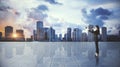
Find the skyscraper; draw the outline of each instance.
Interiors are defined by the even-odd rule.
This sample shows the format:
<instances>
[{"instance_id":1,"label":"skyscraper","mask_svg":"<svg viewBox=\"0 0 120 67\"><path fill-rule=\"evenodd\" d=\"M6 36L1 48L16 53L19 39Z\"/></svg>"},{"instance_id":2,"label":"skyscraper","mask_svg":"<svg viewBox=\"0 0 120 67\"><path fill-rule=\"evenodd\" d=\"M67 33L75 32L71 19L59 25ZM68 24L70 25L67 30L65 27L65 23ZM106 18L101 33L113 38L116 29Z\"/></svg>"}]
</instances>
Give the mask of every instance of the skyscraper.
<instances>
[{"instance_id":1,"label":"skyscraper","mask_svg":"<svg viewBox=\"0 0 120 67\"><path fill-rule=\"evenodd\" d=\"M43 28L43 21L37 21L37 29L39 29Z\"/></svg>"},{"instance_id":2,"label":"skyscraper","mask_svg":"<svg viewBox=\"0 0 120 67\"><path fill-rule=\"evenodd\" d=\"M67 41L67 34L65 32L63 40L66 41Z\"/></svg>"},{"instance_id":3,"label":"skyscraper","mask_svg":"<svg viewBox=\"0 0 120 67\"><path fill-rule=\"evenodd\" d=\"M107 28L106 27L102 27L102 33L101 37L102 41L107 41Z\"/></svg>"},{"instance_id":4,"label":"skyscraper","mask_svg":"<svg viewBox=\"0 0 120 67\"><path fill-rule=\"evenodd\" d=\"M62 34L59 34L59 41L62 41Z\"/></svg>"},{"instance_id":5,"label":"skyscraper","mask_svg":"<svg viewBox=\"0 0 120 67\"><path fill-rule=\"evenodd\" d=\"M87 34L86 33L82 33L81 37L81 41L87 41Z\"/></svg>"},{"instance_id":6,"label":"skyscraper","mask_svg":"<svg viewBox=\"0 0 120 67\"><path fill-rule=\"evenodd\" d=\"M81 33L82 31L78 28L74 28L72 37L73 39L73 41L80 41L81 37Z\"/></svg>"},{"instance_id":7,"label":"skyscraper","mask_svg":"<svg viewBox=\"0 0 120 67\"><path fill-rule=\"evenodd\" d=\"M47 32L49 28L44 28L44 40L47 41L48 41L48 32Z\"/></svg>"},{"instance_id":8,"label":"skyscraper","mask_svg":"<svg viewBox=\"0 0 120 67\"><path fill-rule=\"evenodd\" d=\"M91 41L89 42L94 41L94 34L88 31L88 41ZM89 25L88 28L89 30L93 30L94 25L93 27L93 25Z\"/></svg>"},{"instance_id":9,"label":"skyscraper","mask_svg":"<svg viewBox=\"0 0 120 67\"><path fill-rule=\"evenodd\" d=\"M5 37L7 40L11 40L13 35L13 27L11 26L6 26L5 29Z\"/></svg>"},{"instance_id":10,"label":"skyscraper","mask_svg":"<svg viewBox=\"0 0 120 67\"><path fill-rule=\"evenodd\" d=\"M41 21L37 21L37 40L39 41L43 41L44 39L44 33L43 22Z\"/></svg>"},{"instance_id":11,"label":"skyscraper","mask_svg":"<svg viewBox=\"0 0 120 67\"><path fill-rule=\"evenodd\" d=\"M24 41L25 39L24 35L24 31L20 29L18 29L17 31L16 29L17 38L16 39L20 41Z\"/></svg>"},{"instance_id":12,"label":"skyscraper","mask_svg":"<svg viewBox=\"0 0 120 67\"><path fill-rule=\"evenodd\" d=\"M67 41L71 41L71 28L67 28Z\"/></svg>"},{"instance_id":13,"label":"skyscraper","mask_svg":"<svg viewBox=\"0 0 120 67\"><path fill-rule=\"evenodd\" d=\"M58 35L56 33L55 36L55 41L59 41Z\"/></svg>"},{"instance_id":14,"label":"skyscraper","mask_svg":"<svg viewBox=\"0 0 120 67\"><path fill-rule=\"evenodd\" d=\"M49 41L55 41L55 31L51 26L48 30L48 37Z\"/></svg>"}]
</instances>

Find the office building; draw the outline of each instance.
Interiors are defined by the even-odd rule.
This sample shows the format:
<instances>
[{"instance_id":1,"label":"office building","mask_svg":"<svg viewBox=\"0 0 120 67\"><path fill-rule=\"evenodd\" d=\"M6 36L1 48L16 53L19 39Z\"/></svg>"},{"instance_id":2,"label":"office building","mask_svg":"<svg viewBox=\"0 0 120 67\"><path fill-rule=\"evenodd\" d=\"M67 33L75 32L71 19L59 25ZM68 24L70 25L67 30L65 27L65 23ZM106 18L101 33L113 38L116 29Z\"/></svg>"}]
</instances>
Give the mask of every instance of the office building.
<instances>
[{"instance_id":1,"label":"office building","mask_svg":"<svg viewBox=\"0 0 120 67\"><path fill-rule=\"evenodd\" d=\"M37 29L39 29L43 28L43 21L37 21Z\"/></svg>"},{"instance_id":2,"label":"office building","mask_svg":"<svg viewBox=\"0 0 120 67\"><path fill-rule=\"evenodd\" d=\"M94 34L88 31L88 40L89 42L94 41ZM88 28L88 30L93 30L94 25L93 27L93 25L89 25Z\"/></svg>"},{"instance_id":3,"label":"office building","mask_svg":"<svg viewBox=\"0 0 120 67\"><path fill-rule=\"evenodd\" d=\"M56 33L55 36L55 41L59 41L58 35Z\"/></svg>"},{"instance_id":4,"label":"office building","mask_svg":"<svg viewBox=\"0 0 120 67\"><path fill-rule=\"evenodd\" d=\"M73 31L73 37L72 35L73 41L80 41L81 37L81 32L82 32L79 28L75 28Z\"/></svg>"},{"instance_id":5,"label":"office building","mask_svg":"<svg viewBox=\"0 0 120 67\"><path fill-rule=\"evenodd\" d=\"M44 28L44 40L47 41L48 41L48 28Z\"/></svg>"},{"instance_id":6,"label":"office building","mask_svg":"<svg viewBox=\"0 0 120 67\"><path fill-rule=\"evenodd\" d=\"M51 41L55 41L55 30L51 27L50 27L47 32L48 34L48 40Z\"/></svg>"},{"instance_id":7,"label":"office building","mask_svg":"<svg viewBox=\"0 0 120 67\"><path fill-rule=\"evenodd\" d=\"M67 34L65 32L63 39L65 41L67 41Z\"/></svg>"},{"instance_id":8,"label":"office building","mask_svg":"<svg viewBox=\"0 0 120 67\"><path fill-rule=\"evenodd\" d=\"M59 41L62 41L62 34L59 34Z\"/></svg>"},{"instance_id":9,"label":"office building","mask_svg":"<svg viewBox=\"0 0 120 67\"><path fill-rule=\"evenodd\" d=\"M44 39L44 33L43 22L41 21L37 21L37 41L43 41Z\"/></svg>"},{"instance_id":10,"label":"office building","mask_svg":"<svg viewBox=\"0 0 120 67\"><path fill-rule=\"evenodd\" d=\"M81 37L81 41L87 41L87 33L82 33Z\"/></svg>"},{"instance_id":11,"label":"office building","mask_svg":"<svg viewBox=\"0 0 120 67\"><path fill-rule=\"evenodd\" d=\"M71 28L67 28L67 41L71 41Z\"/></svg>"},{"instance_id":12,"label":"office building","mask_svg":"<svg viewBox=\"0 0 120 67\"><path fill-rule=\"evenodd\" d=\"M11 26L6 26L5 29L5 36L6 40L11 40L13 37L13 27Z\"/></svg>"},{"instance_id":13,"label":"office building","mask_svg":"<svg viewBox=\"0 0 120 67\"><path fill-rule=\"evenodd\" d=\"M16 36L17 34L16 40L21 41L25 41L24 32L23 30L19 29L17 30L16 31Z\"/></svg>"},{"instance_id":14,"label":"office building","mask_svg":"<svg viewBox=\"0 0 120 67\"><path fill-rule=\"evenodd\" d=\"M43 41L44 39L44 29L43 28L41 29L37 29L37 40L39 41Z\"/></svg>"},{"instance_id":15,"label":"office building","mask_svg":"<svg viewBox=\"0 0 120 67\"><path fill-rule=\"evenodd\" d=\"M102 29L101 40L103 41L107 41L107 28L106 27L102 27L101 31Z\"/></svg>"}]
</instances>

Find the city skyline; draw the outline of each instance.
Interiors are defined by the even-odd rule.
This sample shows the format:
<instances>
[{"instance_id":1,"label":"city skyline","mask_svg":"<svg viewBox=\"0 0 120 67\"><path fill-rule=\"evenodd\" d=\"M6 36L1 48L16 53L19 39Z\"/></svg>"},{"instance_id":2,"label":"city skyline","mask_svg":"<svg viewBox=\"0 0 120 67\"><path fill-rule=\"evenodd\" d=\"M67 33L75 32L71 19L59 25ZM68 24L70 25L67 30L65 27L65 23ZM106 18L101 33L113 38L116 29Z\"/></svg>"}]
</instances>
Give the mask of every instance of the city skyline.
<instances>
[{"instance_id":1,"label":"city skyline","mask_svg":"<svg viewBox=\"0 0 120 67\"><path fill-rule=\"evenodd\" d=\"M89 34L89 32L88 32L89 29L94 29L95 28L95 25L88 25L88 26L84 27L86 29L82 30L81 28L77 27L72 28L72 27L68 27L68 28L64 29L65 31L64 33L61 32L61 33L56 33L57 35L62 34L62 37L64 36L64 34L72 35L68 33L70 28L70 32L74 32L75 29L79 29L81 31L81 33L86 33L86 34ZM25 38L30 38L31 37L31 35L33 35L33 33L32 32L34 32L36 30L40 28L51 28L52 27L54 29L54 27L51 26L50 27L46 27L44 26L44 22L43 21L36 21L36 24L35 25L36 25L36 28L32 30L32 32L31 32L32 34L30 35L30 37L25 37ZM10 25L8 25L4 27L3 33L2 31L0 31L2 33L2 37L5 37L6 34L5 34L5 27L12 27L13 29L12 29L12 32L13 34L16 34L16 32L17 30L25 30L21 28L18 28L18 29L14 29L14 26L10 26ZM107 33L106 35L109 35L109 33L107 32L108 30L107 27L100 27L100 31L101 31L100 34L104 33L104 31L103 30L106 30L106 32L105 33ZM117 32L117 34L110 34L110 35L119 35L120 33L119 32L120 32L120 30ZM91 28L89 26L93 26ZM39 24L37 22L40 22ZM43 23L41 24L41 22ZM102 29L104 29L102 30ZM69 37L68 38L69 38Z\"/></svg>"},{"instance_id":2,"label":"city skyline","mask_svg":"<svg viewBox=\"0 0 120 67\"><path fill-rule=\"evenodd\" d=\"M118 32L120 28L120 22L119 24L120 18L120 7L119 5L120 1L118 0L103 0L105 1L97 0L90 0L92 1L87 0L81 1L83 0L27 0L23 1L15 0L0 0L0 30L4 35L4 27L7 26L13 26L15 30L18 29L23 29L26 34L24 35L27 37L29 37L33 34L31 33L36 27L36 22L39 20L44 22L44 26L47 27L52 27L57 31L55 32L59 34L61 33L65 34L68 27L75 28L79 28L84 31L85 31L86 27L90 24L91 25L98 25L101 27L107 27L107 33L110 34L119 34ZM13 32L15 32L14 30Z\"/></svg>"},{"instance_id":3,"label":"city skyline","mask_svg":"<svg viewBox=\"0 0 120 67\"><path fill-rule=\"evenodd\" d=\"M72 42L92 42L94 41L94 37L93 33L89 32L89 30L94 30L95 32L96 27L93 25L88 25L88 27L86 27L87 31L88 32L81 32L83 31L79 28L76 28L78 27L71 29L73 28L69 27L66 29L66 33L62 36L63 33L62 32L59 34L57 34L55 29L52 27L44 27L43 21L37 21L36 24L36 29L31 32L33 33L30 38L25 38L25 34L26 34L23 29L16 29L15 31L17 32L13 32L14 30L14 27L10 26L6 26L4 31L5 31L4 35L5 35L4 37L2 32L0 32L0 40L3 41L38 41L53 42L65 42L63 41ZM105 41L103 42L108 41L118 41L120 40L120 31L118 32L119 34L115 35L108 35L107 30L107 28L105 27L100 27L100 30L99 41Z\"/></svg>"}]
</instances>

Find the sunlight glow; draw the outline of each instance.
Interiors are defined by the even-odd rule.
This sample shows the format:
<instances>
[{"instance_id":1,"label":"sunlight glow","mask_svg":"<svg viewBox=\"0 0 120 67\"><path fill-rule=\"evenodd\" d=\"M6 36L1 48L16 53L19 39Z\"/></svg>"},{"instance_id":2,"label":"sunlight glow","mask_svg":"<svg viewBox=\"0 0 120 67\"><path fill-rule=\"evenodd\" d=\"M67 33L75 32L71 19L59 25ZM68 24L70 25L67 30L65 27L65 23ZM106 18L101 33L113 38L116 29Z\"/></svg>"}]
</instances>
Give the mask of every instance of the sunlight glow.
<instances>
[{"instance_id":1,"label":"sunlight glow","mask_svg":"<svg viewBox=\"0 0 120 67\"><path fill-rule=\"evenodd\" d=\"M13 38L17 38L17 34L13 34Z\"/></svg>"}]
</instances>

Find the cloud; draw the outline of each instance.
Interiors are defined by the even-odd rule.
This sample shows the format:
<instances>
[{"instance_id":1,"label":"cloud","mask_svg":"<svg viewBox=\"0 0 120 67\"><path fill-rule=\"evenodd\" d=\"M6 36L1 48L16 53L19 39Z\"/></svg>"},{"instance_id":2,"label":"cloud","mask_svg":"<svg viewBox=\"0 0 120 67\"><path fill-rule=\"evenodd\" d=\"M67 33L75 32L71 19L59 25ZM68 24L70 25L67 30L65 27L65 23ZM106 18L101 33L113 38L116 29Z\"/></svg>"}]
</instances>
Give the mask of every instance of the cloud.
<instances>
[{"instance_id":1,"label":"cloud","mask_svg":"<svg viewBox=\"0 0 120 67\"><path fill-rule=\"evenodd\" d=\"M113 19L115 18L107 20L106 20L104 24L105 27L107 27L108 34L118 34L120 30L120 22L119 24L120 19Z\"/></svg>"},{"instance_id":2,"label":"cloud","mask_svg":"<svg viewBox=\"0 0 120 67\"><path fill-rule=\"evenodd\" d=\"M10 8L7 4L2 1L0 1L0 18L1 20L7 17L8 12L8 8L9 10Z\"/></svg>"},{"instance_id":3,"label":"cloud","mask_svg":"<svg viewBox=\"0 0 120 67\"><path fill-rule=\"evenodd\" d=\"M33 11L29 13L28 17L34 20L39 20L43 21L45 17L46 19L47 15L47 14L42 13L44 12L38 11L40 12L36 11Z\"/></svg>"},{"instance_id":4,"label":"cloud","mask_svg":"<svg viewBox=\"0 0 120 67\"><path fill-rule=\"evenodd\" d=\"M99 7L100 8L92 9L89 11L90 13L89 15L86 9L82 9L82 12L84 17L86 21L85 22L89 24L96 25L103 26L104 22L104 20L108 20L110 15L112 15L112 12L107 9L106 9Z\"/></svg>"},{"instance_id":5,"label":"cloud","mask_svg":"<svg viewBox=\"0 0 120 67\"><path fill-rule=\"evenodd\" d=\"M44 12L49 10L47 6L45 5L40 5L36 8L34 8L29 12L28 17L29 18L31 18L35 20L39 20L43 21L47 16L48 15Z\"/></svg>"},{"instance_id":6,"label":"cloud","mask_svg":"<svg viewBox=\"0 0 120 67\"><path fill-rule=\"evenodd\" d=\"M58 5L62 4L60 3L55 0L45 0L45 1L50 3L51 4L60 4Z\"/></svg>"},{"instance_id":7,"label":"cloud","mask_svg":"<svg viewBox=\"0 0 120 67\"><path fill-rule=\"evenodd\" d=\"M106 16L98 16L99 19L107 20L109 18Z\"/></svg>"},{"instance_id":8,"label":"cloud","mask_svg":"<svg viewBox=\"0 0 120 67\"><path fill-rule=\"evenodd\" d=\"M6 2L1 0L0 3L0 11L9 11L7 10L12 8L8 5L6 4L8 3L4 3Z\"/></svg>"},{"instance_id":9,"label":"cloud","mask_svg":"<svg viewBox=\"0 0 120 67\"><path fill-rule=\"evenodd\" d=\"M44 12L49 10L47 6L43 5L39 5L37 8L33 8L28 14L28 18L34 19L35 20L39 20L43 21L47 16L48 15Z\"/></svg>"},{"instance_id":10,"label":"cloud","mask_svg":"<svg viewBox=\"0 0 120 67\"><path fill-rule=\"evenodd\" d=\"M119 23L120 19L120 6L116 6L118 7L111 8L112 12L112 14L109 18L109 19L104 21L104 25L103 26L107 27L108 33L109 34L118 34L118 33L120 30L120 21Z\"/></svg>"},{"instance_id":11,"label":"cloud","mask_svg":"<svg viewBox=\"0 0 120 67\"><path fill-rule=\"evenodd\" d=\"M92 4L96 4L94 5L98 4L97 5L110 3L120 3L120 0L103 0L105 1L97 0L85 0L87 3Z\"/></svg>"},{"instance_id":12,"label":"cloud","mask_svg":"<svg viewBox=\"0 0 120 67\"><path fill-rule=\"evenodd\" d=\"M91 12L91 13L97 16L101 15L103 16L106 15L104 16L109 16L113 13L107 9L101 8L102 7L96 9L92 9Z\"/></svg>"},{"instance_id":13,"label":"cloud","mask_svg":"<svg viewBox=\"0 0 120 67\"><path fill-rule=\"evenodd\" d=\"M6 0L0 0L0 25L5 25L6 24L7 25L11 22L15 21L15 19L14 19L18 14L18 12L17 11L13 11L15 10L10 6L8 4ZM4 26L0 26L2 27ZM14 24L14 23L13 22L13 24Z\"/></svg>"},{"instance_id":14,"label":"cloud","mask_svg":"<svg viewBox=\"0 0 120 67\"><path fill-rule=\"evenodd\" d=\"M44 11L49 10L47 6L45 5L40 5L37 7L37 11L38 10Z\"/></svg>"},{"instance_id":15,"label":"cloud","mask_svg":"<svg viewBox=\"0 0 120 67\"><path fill-rule=\"evenodd\" d=\"M12 9L8 6L0 6L0 11L8 11L8 9Z\"/></svg>"}]
</instances>

